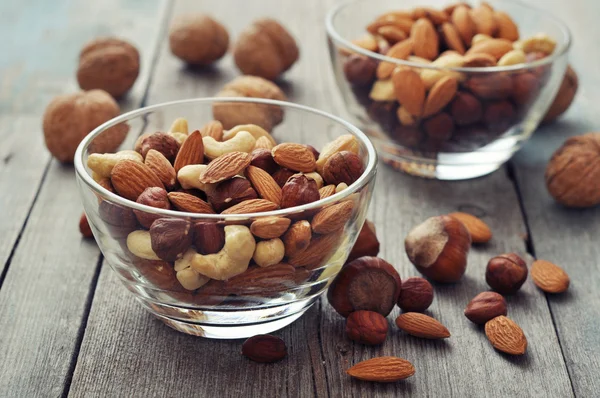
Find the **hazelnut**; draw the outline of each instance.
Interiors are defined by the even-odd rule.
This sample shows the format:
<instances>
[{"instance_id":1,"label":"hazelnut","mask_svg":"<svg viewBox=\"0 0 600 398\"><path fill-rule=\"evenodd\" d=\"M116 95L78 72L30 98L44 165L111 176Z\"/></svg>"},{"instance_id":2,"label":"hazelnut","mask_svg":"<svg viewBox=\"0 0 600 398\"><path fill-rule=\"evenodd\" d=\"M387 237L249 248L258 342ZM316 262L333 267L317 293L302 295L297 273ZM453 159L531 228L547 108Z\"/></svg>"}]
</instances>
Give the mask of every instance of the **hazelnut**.
<instances>
[{"instance_id":1,"label":"hazelnut","mask_svg":"<svg viewBox=\"0 0 600 398\"><path fill-rule=\"evenodd\" d=\"M250 164L263 170L272 175L279 167L272 157L271 151L265 148L257 148L252 151L251 154L252 159Z\"/></svg>"},{"instance_id":2,"label":"hazelnut","mask_svg":"<svg viewBox=\"0 0 600 398\"><path fill-rule=\"evenodd\" d=\"M399 274L392 265L377 257L361 257L345 265L330 285L327 295L330 304L341 316L348 317L353 311L367 310L376 312L384 316L388 315L396 304L401 288L401 282Z\"/></svg>"},{"instance_id":3,"label":"hazelnut","mask_svg":"<svg viewBox=\"0 0 600 398\"><path fill-rule=\"evenodd\" d=\"M376 312L363 310L359 310L351 313L347 318L345 331L349 339L361 344L370 345L378 345L383 343L387 336L389 326L385 317Z\"/></svg>"},{"instance_id":4,"label":"hazelnut","mask_svg":"<svg viewBox=\"0 0 600 398\"><path fill-rule=\"evenodd\" d=\"M257 199L258 195L248 180L241 177L237 177L221 182L212 190L208 192L208 200L215 210L219 213L227 209L244 201L252 199Z\"/></svg>"},{"instance_id":5,"label":"hazelnut","mask_svg":"<svg viewBox=\"0 0 600 398\"><path fill-rule=\"evenodd\" d=\"M149 230L151 241L152 249L161 260L170 261L174 261L182 257L191 245L192 241L191 225L189 221L181 219L174 219L163 218L155 220Z\"/></svg>"},{"instance_id":6,"label":"hazelnut","mask_svg":"<svg viewBox=\"0 0 600 398\"><path fill-rule=\"evenodd\" d=\"M98 38L86 44L81 51L77 73L77 78L80 88L84 90L99 89L104 90L114 97L118 98L125 94L133 85L138 77L140 65L140 58L138 50L131 44L123 40L107 37L109 38Z\"/></svg>"},{"instance_id":7,"label":"hazelnut","mask_svg":"<svg viewBox=\"0 0 600 398\"><path fill-rule=\"evenodd\" d=\"M465 316L473 323L481 325L494 318L502 315L507 316L507 308L506 301L503 296L495 292L482 292L473 298L468 304L464 312Z\"/></svg>"},{"instance_id":8,"label":"hazelnut","mask_svg":"<svg viewBox=\"0 0 600 398\"><path fill-rule=\"evenodd\" d=\"M225 243L225 237L224 228L213 222L196 222L192 227L194 245L199 253L204 254L213 254L219 252L223 247Z\"/></svg>"},{"instance_id":9,"label":"hazelnut","mask_svg":"<svg viewBox=\"0 0 600 398\"><path fill-rule=\"evenodd\" d=\"M136 202L140 204L167 210L171 209L171 205L168 199L166 190L160 187L149 187L144 190L141 195L137 198ZM134 213L139 223L145 228L149 229L154 221L160 217L160 215L140 210L133 210Z\"/></svg>"},{"instance_id":10,"label":"hazelnut","mask_svg":"<svg viewBox=\"0 0 600 398\"><path fill-rule=\"evenodd\" d=\"M145 158L149 150L153 149L159 152L168 160L172 163L174 160L179 150L180 145L176 139L164 133L157 132L149 135L142 140L141 145L141 155Z\"/></svg>"},{"instance_id":11,"label":"hazelnut","mask_svg":"<svg viewBox=\"0 0 600 398\"><path fill-rule=\"evenodd\" d=\"M600 133L589 133L584 135L569 138L563 144L552 156L547 166L545 174L546 187L555 200L565 206L580 208L595 206L600 204L600 166L598 166L598 160L600 156Z\"/></svg>"},{"instance_id":12,"label":"hazelnut","mask_svg":"<svg viewBox=\"0 0 600 398\"><path fill-rule=\"evenodd\" d=\"M72 163L76 149L85 136L95 128L120 114L120 108L113 98L103 90L91 90L91 91L60 95L54 98L46 108L43 118L43 129L46 146L55 158L64 163ZM121 144L125 138L129 129L127 125L123 123L115 126L105 131L93 140L89 148L90 153L99 153L114 152Z\"/></svg>"},{"instance_id":13,"label":"hazelnut","mask_svg":"<svg viewBox=\"0 0 600 398\"><path fill-rule=\"evenodd\" d=\"M101 201L98 210L100 217L104 222L113 238L116 239L126 238L128 234L137 228L137 220L131 208L121 206L107 201Z\"/></svg>"},{"instance_id":14,"label":"hazelnut","mask_svg":"<svg viewBox=\"0 0 600 398\"><path fill-rule=\"evenodd\" d=\"M285 168L282 168L278 170L272 175L273 178L280 187L283 187L287 181L290 177L296 174L295 172Z\"/></svg>"},{"instance_id":15,"label":"hazelnut","mask_svg":"<svg viewBox=\"0 0 600 398\"><path fill-rule=\"evenodd\" d=\"M490 130L501 132L509 128L509 126L515 121L515 109L511 102L506 100L501 101L495 101L487 104L484 113L484 121Z\"/></svg>"},{"instance_id":16,"label":"hazelnut","mask_svg":"<svg viewBox=\"0 0 600 398\"><path fill-rule=\"evenodd\" d=\"M138 269L142 276L157 287L164 290L180 290L180 285L176 278L175 272L172 265L167 262L158 260L148 260L135 257L133 261L134 266Z\"/></svg>"},{"instance_id":17,"label":"hazelnut","mask_svg":"<svg viewBox=\"0 0 600 398\"><path fill-rule=\"evenodd\" d=\"M558 93L557 93L553 102L543 118L543 122L547 123L553 121L565 112L570 106L574 98L578 88L578 78L576 73L569 64L562 81Z\"/></svg>"},{"instance_id":18,"label":"hazelnut","mask_svg":"<svg viewBox=\"0 0 600 398\"><path fill-rule=\"evenodd\" d=\"M451 138L454 128L454 123L452 117L448 114L444 112L441 112L426 120L423 124L425 132L430 139L437 141L445 141Z\"/></svg>"},{"instance_id":19,"label":"hazelnut","mask_svg":"<svg viewBox=\"0 0 600 398\"><path fill-rule=\"evenodd\" d=\"M88 239L93 237L93 234L89 223L87 217L85 213L83 213L80 218L79 224L79 228L80 232L84 238Z\"/></svg>"},{"instance_id":20,"label":"hazelnut","mask_svg":"<svg viewBox=\"0 0 600 398\"><path fill-rule=\"evenodd\" d=\"M245 124L256 124L268 131L271 131L273 127L282 122L283 118L283 109L273 105L246 103L217 103L213 104L213 114L214 118L221 122L225 129L230 129L238 125ZM225 85L221 91L216 95L219 97L241 97L262 98L285 101L286 97L279 87L272 82L256 76L240 76Z\"/></svg>"},{"instance_id":21,"label":"hazelnut","mask_svg":"<svg viewBox=\"0 0 600 398\"><path fill-rule=\"evenodd\" d=\"M349 151L340 151L329 157L323 168L323 179L329 184L339 184L343 182L350 185L356 181L362 174L364 170L363 163L359 156Z\"/></svg>"},{"instance_id":22,"label":"hazelnut","mask_svg":"<svg viewBox=\"0 0 600 398\"><path fill-rule=\"evenodd\" d=\"M281 338L270 335L256 335L246 340L242 346L242 354L253 361L261 363L270 363L278 361L284 358L287 354L287 348L285 343Z\"/></svg>"},{"instance_id":23,"label":"hazelnut","mask_svg":"<svg viewBox=\"0 0 600 398\"><path fill-rule=\"evenodd\" d=\"M343 68L346 79L352 84L359 86L365 86L371 84L374 80L378 62L363 55L353 54L344 62L344 66Z\"/></svg>"},{"instance_id":24,"label":"hazelnut","mask_svg":"<svg viewBox=\"0 0 600 398\"><path fill-rule=\"evenodd\" d=\"M282 208L287 208L294 207L310 203L320 199L320 195L318 189L317 184L314 180L310 179L303 175L292 175L285 184L282 189L282 197L280 207Z\"/></svg>"},{"instance_id":25,"label":"hazelnut","mask_svg":"<svg viewBox=\"0 0 600 398\"><path fill-rule=\"evenodd\" d=\"M357 239L346 261L350 262L360 257L367 256L377 256L380 248L380 244L377 238L374 224L370 220L365 220Z\"/></svg>"},{"instance_id":26,"label":"hazelnut","mask_svg":"<svg viewBox=\"0 0 600 398\"><path fill-rule=\"evenodd\" d=\"M466 87L473 93L482 99L491 100L495 100L506 99L512 92L513 81L509 75L494 73L492 74L479 76L479 75L471 77L466 83Z\"/></svg>"},{"instance_id":27,"label":"hazelnut","mask_svg":"<svg viewBox=\"0 0 600 398\"><path fill-rule=\"evenodd\" d=\"M468 93L460 91L456 93L455 97L450 106L450 112L455 123L459 126L474 124L482 118L483 112L481 102L474 96Z\"/></svg>"},{"instance_id":28,"label":"hazelnut","mask_svg":"<svg viewBox=\"0 0 600 398\"><path fill-rule=\"evenodd\" d=\"M299 56L299 51L294 39L281 24L272 19L265 18L258 20L241 32L239 37L233 49L234 60L237 66L242 73L248 75L259 76L270 80L274 80L291 67L297 60Z\"/></svg>"},{"instance_id":29,"label":"hazelnut","mask_svg":"<svg viewBox=\"0 0 600 398\"><path fill-rule=\"evenodd\" d=\"M540 89L540 83L538 78L532 73L527 72L525 73L520 73L513 76L513 91L511 97L517 105L526 105L530 103L538 96Z\"/></svg>"},{"instance_id":30,"label":"hazelnut","mask_svg":"<svg viewBox=\"0 0 600 398\"><path fill-rule=\"evenodd\" d=\"M491 288L501 294L514 294L521 288L527 277L528 271L525 261L515 253L508 253L493 258L488 262L486 270L486 281Z\"/></svg>"},{"instance_id":31,"label":"hazelnut","mask_svg":"<svg viewBox=\"0 0 600 398\"><path fill-rule=\"evenodd\" d=\"M422 140L422 135L420 131L416 127L412 126L397 126L393 132L393 137L399 144L408 148L416 148Z\"/></svg>"},{"instance_id":32,"label":"hazelnut","mask_svg":"<svg viewBox=\"0 0 600 398\"><path fill-rule=\"evenodd\" d=\"M458 281L465 272L467 264L467 257L471 244L470 234L462 222L450 216L444 215L430 218L411 230L405 240L405 249L410 260L423 275L435 281L445 283Z\"/></svg>"},{"instance_id":33,"label":"hazelnut","mask_svg":"<svg viewBox=\"0 0 600 398\"><path fill-rule=\"evenodd\" d=\"M175 18L169 30L169 45L172 53L177 57L189 64L196 65L209 65L221 58L227 51L229 43L229 36L225 28L218 22L207 15L199 14L193 15L182 15Z\"/></svg>"},{"instance_id":34,"label":"hazelnut","mask_svg":"<svg viewBox=\"0 0 600 398\"><path fill-rule=\"evenodd\" d=\"M412 277L402 281L401 289L397 304L403 311L410 312L424 312L431 304L434 297L433 286L426 280L419 277Z\"/></svg>"}]
</instances>

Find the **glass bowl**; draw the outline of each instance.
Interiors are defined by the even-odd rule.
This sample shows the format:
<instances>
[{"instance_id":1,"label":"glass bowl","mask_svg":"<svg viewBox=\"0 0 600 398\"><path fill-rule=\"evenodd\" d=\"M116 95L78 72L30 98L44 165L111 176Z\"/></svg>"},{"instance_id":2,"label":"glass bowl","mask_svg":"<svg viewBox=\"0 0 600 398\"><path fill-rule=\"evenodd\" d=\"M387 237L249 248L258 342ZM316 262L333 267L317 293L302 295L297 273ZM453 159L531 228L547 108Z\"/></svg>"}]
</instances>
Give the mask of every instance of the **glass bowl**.
<instances>
[{"instance_id":1,"label":"glass bowl","mask_svg":"<svg viewBox=\"0 0 600 398\"><path fill-rule=\"evenodd\" d=\"M318 298L345 262L362 226L371 197L376 174L377 156L372 143L359 129L339 118L321 111L290 103L268 100L241 98L202 98L155 105L124 114L96 128L79 145L75 158L77 180L85 211L96 240L106 260L126 287L147 310L174 329L190 334L212 338L242 338L279 329L299 318ZM128 136L120 149L131 149L137 137L146 132L167 131L172 121L180 117L187 118L191 132L213 119L212 108L214 104L230 106L270 109L275 112L284 112L284 121L271 131L277 142L298 142L320 148L337 137L350 134L356 138L365 172L352 184L334 195L305 205L255 214L201 214L159 209L139 204L112 193L95 181L86 161L95 138L110 128L128 130ZM138 222L139 217L152 217L174 223L166 225L189 225L193 236L191 251L202 252L200 247L217 234L226 235L225 246L233 249L216 264L214 255L208 263L221 267L230 267L237 252L252 251L254 246L246 240L239 240L238 247L233 244L240 229L257 242L261 240L248 232L251 222L269 217L288 218L292 224L304 220L311 221L320 210L343 203L351 208L345 222L333 231L308 231L311 243L303 252L285 257L281 263L263 268L251 263L245 272L225 280L213 279L198 289L186 290L178 280L180 269L172 262L163 261L150 254L141 258L130 251L127 237L150 235ZM228 246L229 231L232 245Z\"/></svg>"},{"instance_id":2,"label":"glass bowl","mask_svg":"<svg viewBox=\"0 0 600 398\"><path fill-rule=\"evenodd\" d=\"M495 9L508 13L518 25L521 38L527 38L539 33L545 33L557 43L552 55L541 59L534 53L528 55L526 63L507 66L475 67L447 67L423 63L413 57L403 60L383 55L389 47L374 53L351 42L365 36L367 26L378 17L391 11L409 11L414 8L428 6L441 10L450 3L446 0L430 0L424 3L420 0L351 0L337 5L327 14L326 23L330 56L334 74L348 113L373 141L383 160L397 169L418 176L448 180L478 177L496 170L514 154L532 134L539 124L558 90L567 65L567 54L570 44L570 35L567 27L547 12L515 1L500 0L487 2ZM433 84L446 76L456 79L459 88L447 105L424 116L425 107L419 109L411 115L398 101L396 94L397 90L412 91L409 80L413 76L417 73L429 94ZM412 70L393 77L384 77L386 73L379 74L378 68L384 61L394 76L400 70ZM440 40L440 52L444 51L444 41Z\"/></svg>"}]
</instances>

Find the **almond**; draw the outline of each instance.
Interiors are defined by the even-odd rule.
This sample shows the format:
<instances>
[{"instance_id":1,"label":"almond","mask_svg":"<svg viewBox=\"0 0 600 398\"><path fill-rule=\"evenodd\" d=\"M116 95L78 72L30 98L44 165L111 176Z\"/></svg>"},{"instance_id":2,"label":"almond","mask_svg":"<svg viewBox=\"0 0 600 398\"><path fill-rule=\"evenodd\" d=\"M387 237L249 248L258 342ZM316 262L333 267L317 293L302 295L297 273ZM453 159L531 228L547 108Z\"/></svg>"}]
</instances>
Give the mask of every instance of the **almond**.
<instances>
[{"instance_id":1,"label":"almond","mask_svg":"<svg viewBox=\"0 0 600 398\"><path fill-rule=\"evenodd\" d=\"M413 41L413 54L420 57L431 60L437 58L439 51L439 41L437 33L433 25L429 19L423 18L419 18L413 25L411 31L411 38Z\"/></svg>"},{"instance_id":2,"label":"almond","mask_svg":"<svg viewBox=\"0 0 600 398\"><path fill-rule=\"evenodd\" d=\"M412 312L407 312L400 315L396 318L396 325L405 332L413 336L429 339L441 339L450 337L450 334L447 328L435 319L422 313Z\"/></svg>"},{"instance_id":3,"label":"almond","mask_svg":"<svg viewBox=\"0 0 600 398\"><path fill-rule=\"evenodd\" d=\"M228 293L239 295L249 295L262 296L287 290L291 287L295 285L296 272L296 268L288 264L283 263L279 263L266 267L251 267L246 271L229 279L225 282L224 286Z\"/></svg>"},{"instance_id":4,"label":"almond","mask_svg":"<svg viewBox=\"0 0 600 398\"><path fill-rule=\"evenodd\" d=\"M407 38L407 34L403 30L396 26L384 26L377 29L377 34L384 38L388 43L394 44L404 40Z\"/></svg>"},{"instance_id":5,"label":"almond","mask_svg":"<svg viewBox=\"0 0 600 398\"><path fill-rule=\"evenodd\" d=\"M290 257L294 256L303 251L308 247L311 241L312 232L311 227L309 222L305 220L301 220L294 223L287 231L283 237L282 240L284 244L286 256Z\"/></svg>"},{"instance_id":6,"label":"almond","mask_svg":"<svg viewBox=\"0 0 600 398\"><path fill-rule=\"evenodd\" d=\"M519 39L519 31L517 26L511 17L507 14L501 11L494 11L493 15L498 29L497 32L497 37L499 38L506 39L511 41L515 41Z\"/></svg>"},{"instance_id":7,"label":"almond","mask_svg":"<svg viewBox=\"0 0 600 398\"><path fill-rule=\"evenodd\" d=\"M461 212L455 212L447 215L454 217L463 223L471 235L471 239L473 243L485 243L491 240L493 234L487 224L477 217L467 213Z\"/></svg>"},{"instance_id":8,"label":"almond","mask_svg":"<svg viewBox=\"0 0 600 398\"><path fill-rule=\"evenodd\" d=\"M148 151L144 162L158 177L162 182L164 186L168 191L174 189L177 183L176 173L173 167L166 157L161 153L153 149Z\"/></svg>"},{"instance_id":9,"label":"almond","mask_svg":"<svg viewBox=\"0 0 600 398\"><path fill-rule=\"evenodd\" d=\"M202 183L216 183L233 177L245 169L251 162L252 158L249 153L235 151L227 153L216 158L208 164L208 166L200 173L199 180Z\"/></svg>"},{"instance_id":10,"label":"almond","mask_svg":"<svg viewBox=\"0 0 600 398\"><path fill-rule=\"evenodd\" d=\"M320 199L323 199L333 195L334 194L335 194L336 185L331 184L325 186L320 189L319 188Z\"/></svg>"},{"instance_id":11,"label":"almond","mask_svg":"<svg viewBox=\"0 0 600 398\"><path fill-rule=\"evenodd\" d=\"M272 149L272 155L275 162L281 166L294 171L309 173L315 170L316 164L316 160L314 155L310 149L305 145L294 143L283 143L276 146Z\"/></svg>"},{"instance_id":12,"label":"almond","mask_svg":"<svg viewBox=\"0 0 600 398\"><path fill-rule=\"evenodd\" d=\"M269 363L278 361L284 358L287 354L287 348L285 343L281 338L271 335L257 335L252 337L251 337L244 342L242 346L242 354L253 361L264 363Z\"/></svg>"},{"instance_id":13,"label":"almond","mask_svg":"<svg viewBox=\"0 0 600 398\"><path fill-rule=\"evenodd\" d=\"M248 166L246 170L246 176L260 197L270 201L278 205L281 203L282 194L282 190L270 174L260 168L253 166Z\"/></svg>"},{"instance_id":14,"label":"almond","mask_svg":"<svg viewBox=\"0 0 600 398\"><path fill-rule=\"evenodd\" d=\"M204 147L201 132L197 130L190 134L181 146L174 162L174 168L177 173L182 167L187 165L200 164L204 161Z\"/></svg>"},{"instance_id":15,"label":"almond","mask_svg":"<svg viewBox=\"0 0 600 398\"><path fill-rule=\"evenodd\" d=\"M393 26L403 31L408 34L414 22L413 21L410 14L405 12L389 12L384 14L379 17L372 23L368 25L366 29L371 33L376 34L378 29L384 26Z\"/></svg>"},{"instance_id":16,"label":"almond","mask_svg":"<svg viewBox=\"0 0 600 398\"><path fill-rule=\"evenodd\" d=\"M264 137L260 137L256 140L255 149L262 148L266 149L270 152L274 146L274 144L267 137L263 136Z\"/></svg>"},{"instance_id":17,"label":"almond","mask_svg":"<svg viewBox=\"0 0 600 398\"><path fill-rule=\"evenodd\" d=\"M217 141L223 141L223 124L219 121L213 120L201 128L200 132L203 137L211 137Z\"/></svg>"},{"instance_id":18,"label":"almond","mask_svg":"<svg viewBox=\"0 0 600 398\"><path fill-rule=\"evenodd\" d=\"M272 216L274 217L266 217L258 219L252 222L250 229L253 234L258 237L264 239L272 239L277 238L284 234L290 225L291 220L287 218Z\"/></svg>"},{"instance_id":19,"label":"almond","mask_svg":"<svg viewBox=\"0 0 600 398\"><path fill-rule=\"evenodd\" d=\"M320 234L327 234L342 229L351 216L354 206L354 202L349 200L332 205L321 210L313 217L311 224L313 232Z\"/></svg>"},{"instance_id":20,"label":"almond","mask_svg":"<svg viewBox=\"0 0 600 398\"><path fill-rule=\"evenodd\" d=\"M296 267L305 267L310 270L313 270L323 265L323 262L331 256L335 247L339 244L341 237L342 236L338 233L325 234L311 240L310 245L305 250L288 256L288 262Z\"/></svg>"},{"instance_id":21,"label":"almond","mask_svg":"<svg viewBox=\"0 0 600 398\"><path fill-rule=\"evenodd\" d=\"M458 88L458 83L456 78L452 76L445 76L435 83L432 87L425 102L422 116L427 117L437 113L443 109L454 97Z\"/></svg>"},{"instance_id":22,"label":"almond","mask_svg":"<svg viewBox=\"0 0 600 398\"><path fill-rule=\"evenodd\" d=\"M440 25L448 21L448 14L443 10L438 10L434 8L430 7L417 7L412 10L411 14L412 18L416 20L420 18L424 18L428 19L435 25Z\"/></svg>"},{"instance_id":23,"label":"almond","mask_svg":"<svg viewBox=\"0 0 600 398\"><path fill-rule=\"evenodd\" d=\"M464 54L466 50L459 33L456 29L452 23L447 22L442 24L441 29L442 36L447 46L451 49L461 54Z\"/></svg>"},{"instance_id":24,"label":"almond","mask_svg":"<svg viewBox=\"0 0 600 398\"><path fill-rule=\"evenodd\" d=\"M530 271L534 283L543 291L549 293L560 293L566 291L570 283L569 275L560 267L550 262L543 260L535 260Z\"/></svg>"},{"instance_id":25,"label":"almond","mask_svg":"<svg viewBox=\"0 0 600 398\"><path fill-rule=\"evenodd\" d=\"M140 162L131 160L120 160L113 168L111 174L111 182L113 187L119 195L127 199L135 201L140 194L147 188L152 187L159 187L164 188L163 184L157 175L146 165Z\"/></svg>"},{"instance_id":26,"label":"almond","mask_svg":"<svg viewBox=\"0 0 600 398\"><path fill-rule=\"evenodd\" d=\"M393 382L405 379L415 374L415 368L410 362L404 359L396 357L387 356L385 357L379 357L360 362L349 369L345 372L350 376L360 380L379 382Z\"/></svg>"},{"instance_id":27,"label":"almond","mask_svg":"<svg viewBox=\"0 0 600 398\"><path fill-rule=\"evenodd\" d=\"M399 102L408 112L414 116L421 116L425 99L425 87L418 73L410 69L402 69L397 71L392 75L392 80L394 84L394 92Z\"/></svg>"},{"instance_id":28,"label":"almond","mask_svg":"<svg viewBox=\"0 0 600 398\"><path fill-rule=\"evenodd\" d=\"M488 6L486 4L473 8L470 11L471 18L475 26L475 29L477 33L485 34L493 37L497 30L497 26L493 10Z\"/></svg>"},{"instance_id":29,"label":"almond","mask_svg":"<svg viewBox=\"0 0 600 398\"><path fill-rule=\"evenodd\" d=\"M257 213L271 211L278 209L280 207L274 203L264 199L251 199L242 202L227 209L220 214L238 214Z\"/></svg>"},{"instance_id":30,"label":"almond","mask_svg":"<svg viewBox=\"0 0 600 398\"><path fill-rule=\"evenodd\" d=\"M494 57L496 61L500 59L503 55L514 49L511 41L504 39L490 39L488 40L481 41L475 44L467 51L466 55L482 53L490 55Z\"/></svg>"},{"instance_id":31,"label":"almond","mask_svg":"<svg viewBox=\"0 0 600 398\"><path fill-rule=\"evenodd\" d=\"M496 66L497 62L495 57L491 55L484 53L478 53L474 54L470 54L464 57L464 62L463 67L487 67Z\"/></svg>"},{"instance_id":32,"label":"almond","mask_svg":"<svg viewBox=\"0 0 600 398\"><path fill-rule=\"evenodd\" d=\"M374 52L377 52L378 48L378 45L376 40L374 36L368 34L360 38L352 40L352 43L357 46L366 50Z\"/></svg>"},{"instance_id":33,"label":"almond","mask_svg":"<svg viewBox=\"0 0 600 398\"><path fill-rule=\"evenodd\" d=\"M385 55L392 58L406 60L411 53L413 49L413 41L410 39L408 39L397 43L391 47ZM376 75L379 80L387 79L391 76L393 71L397 64L383 61L379 63L376 71Z\"/></svg>"},{"instance_id":34,"label":"almond","mask_svg":"<svg viewBox=\"0 0 600 398\"><path fill-rule=\"evenodd\" d=\"M168 194L168 198L175 208L181 211L187 212L207 214L213 214L215 213L210 204L195 196L187 193L181 192L171 192Z\"/></svg>"},{"instance_id":35,"label":"almond","mask_svg":"<svg viewBox=\"0 0 600 398\"><path fill-rule=\"evenodd\" d=\"M472 20L467 6L462 5L455 8L451 16L451 20L459 34L463 42L467 46L471 46L471 41L476 32L475 31L475 26Z\"/></svg>"},{"instance_id":36,"label":"almond","mask_svg":"<svg viewBox=\"0 0 600 398\"><path fill-rule=\"evenodd\" d=\"M485 323L485 332L488 339L494 348L502 352L513 355L522 355L525 353L527 346L527 340L521 328L513 321L505 316L501 315Z\"/></svg>"}]
</instances>

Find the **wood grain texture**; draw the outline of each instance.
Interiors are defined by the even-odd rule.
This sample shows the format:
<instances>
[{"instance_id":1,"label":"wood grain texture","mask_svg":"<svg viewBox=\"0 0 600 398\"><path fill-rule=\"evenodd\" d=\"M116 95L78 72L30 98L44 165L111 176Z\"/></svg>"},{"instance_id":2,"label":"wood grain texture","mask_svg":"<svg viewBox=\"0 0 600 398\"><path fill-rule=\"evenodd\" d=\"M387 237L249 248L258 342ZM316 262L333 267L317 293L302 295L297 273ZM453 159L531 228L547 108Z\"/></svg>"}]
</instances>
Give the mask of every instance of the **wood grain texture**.
<instances>
[{"instance_id":1,"label":"wood grain texture","mask_svg":"<svg viewBox=\"0 0 600 398\"><path fill-rule=\"evenodd\" d=\"M80 328L87 314L87 300L95 286L99 252L94 242L82 242L78 228L78 221L82 210L72 167L51 162L43 143L41 121L44 106L54 95L77 90L75 72L79 50L83 43L98 35L118 35L134 42L143 53L141 74L133 90L121 105L123 109L138 107L145 93L157 37L155 26L159 25L166 2L158 0L143 3L115 0L94 3L59 1L50 3L38 1L25 7L14 3L1 3L0 10L3 20L0 30L4 37L19 37L18 41L5 41L0 66L1 80L0 99L1 144L0 181L2 220L0 224L0 267L8 267L0 292L0 356L2 360L0 375L0 396L60 396L69 381L73 356L78 348ZM38 195L36 193L46 167L48 171ZM28 221L16 246L15 242L27 217ZM8 265L7 260L10 251L14 253Z\"/></svg>"},{"instance_id":2,"label":"wood grain texture","mask_svg":"<svg viewBox=\"0 0 600 398\"><path fill-rule=\"evenodd\" d=\"M579 91L571 108L559 121L539 129L528 144L512 160L528 221L533 247L538 258L552 261L565 269L571 278L571 286L565 294L547 296L576 395L583 397L600 396L600 359L594 353L600 345L600 292L600 274L598 237L600 233L600 208L577 210L565 208L554 202L546 190L544 179L545 167L551 155L567 137L598 130L597 117L598 88L600 80L595 67L600 61L600 53L590 50L590 38L599 36L600 30L595 17L600 11L600 4L593 2L576 2L567 4L559 0L544 1L534 0L535 4L545 7L563 20L571 29L573 44L568 58L579 75Z\"/></svg>"},{"instance_id":3,"label":"wood grain texture","mask_svg":"<svg viewBox=\"0 0 600 398\"><path fill-rule=\"evenodd\" d=\"M509 299L509 315L521 325L530 342L529 354L516 360L494 352L481 329L470 324L461 312L472 297L487 288L483 276L487 260L494 255L509 251L524 251L523 235L526 231L513 185L503 169L483 179L456 183L428 181L401 175L385 167L381 167L370 213L382 242L382 257L395 264L403 277L417 274L404 253L403 238L410 228L430 216L458 210L474 212L491 225L495 235L491 243L471 252L467 277L460 284L436 287L436 299L429 313L445 324L453 335L447 342L422 341L402 334L393 326L383 347L370 348L353 344L343 335L344 320L335 313L324 300L294 324L276 333L283 338L291 349L289 358L281 363L267 366L250 363L239 355L241 342L208 341L175 333L144 312L119 283L108 266L103 268L70 391L71 396L124 396L148 393L158 396L290 396L389 396L407 393L416 396L449 396L464 397L521 395L563 397L573 394L545 297L528 282L519 294ZM301 42L301 61L280 81L292 101L343 114L328 64L323 18L327 8L334 3L313 0L290 4L272 0L253 4L227 0L206 6L190 1L177 1L173 15L197 11L208 12L226 25L232 38L253 19L267 15L280 19ZM211 95L236 74L229 55L211 68L197 69L188 68L170 54L164 41L150 90L149 103ZM343 371L355 363L379 355L397 355L412 360L417 370L415 377L399 384L375 385L351 380ZM388 318L392 324L397 310Z\"/></svg>"}]
</instances>

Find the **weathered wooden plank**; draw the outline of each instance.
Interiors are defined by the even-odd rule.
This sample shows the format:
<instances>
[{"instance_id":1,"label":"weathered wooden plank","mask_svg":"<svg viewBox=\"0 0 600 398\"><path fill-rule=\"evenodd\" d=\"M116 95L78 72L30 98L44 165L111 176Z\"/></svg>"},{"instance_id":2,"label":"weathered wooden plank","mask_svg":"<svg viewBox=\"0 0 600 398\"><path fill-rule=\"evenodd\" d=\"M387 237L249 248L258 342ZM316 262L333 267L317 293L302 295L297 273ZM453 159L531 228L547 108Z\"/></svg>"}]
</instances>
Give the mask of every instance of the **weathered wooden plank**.
<instances>
[{"instance_id":1,"label":"weathered wooden plank","mask_svg":"<svg viewBox=\"0 0 600 398\"><path fill-rule=\"evenodd\" d=\"M532 241L536 256L556 263L564 267L571 277L571 287L567 293L555 296L549 295L548 299L576 395L583 397L600 396L600 359L594 353L600 345L600 337L597 332L600 327L600 269L598 261L600 254L597 238L600 234L600 209L573 210L564 208L554 202L545 188L544 173L547 162L552 154L568 136L597 131L597 106L600 96L595 89L600 87L600 80L595 67L600 61L600 54L590 50L594 39L600 32L595 16L600 12L600 4L593 2L566 3L559 0L546 1L536 0L537 5L543 5L566 22L573 36L573 44L569 58L579 75L580 90L572 107L559 122L540 128L525 148L515 157L513 164L528 220Z\"/></svg>"},{"instance_id":2,"label":"weathered wooden plank","mask_svg":"<svg viewBox=\"0 0 600 398\"><path fill-rule=\"evenodd\" d=\"M62 166L53 161L10 262L0 293L0 355L3 365L0 374L0 396L59 396L69 383L74 357L79 346L82 323L86 318L91 296L96 283L99 251L93 242L82 242L77 226L81 208L72 167ZM98 3L44 2L26 7L6 3L1 6L7 19L14 22L2 36L25 38L11 49L11 57L2 57L2 66L13 77L4 79L0 98L3 102L12 99L13 109L3 115L2 137L8 139L8 145L0 147L0 153L9 159L0 170L0 185L3 222L0 249L0 259L2 266L6 262L5 245L12 245L35 196L40 176L49 161L40 130L42 109L51 96L76 89L74 76L78 51L82 44L96 35L114 34L123 36L137 45L142 54L142 70L137 84L125 103L124 108L139 106L145 92L157 39L157 30L167 3L159 0L134 4L127 1L112 0Z\"/></svg>"},{"instance_id":3,"label":"weathered wooden plank","mask_svg":"<svg viewBox=\"0 0 600 398\"><path fill-rule=\"evenodd\" d=\"M468 275L459 285L437 287L437 297L431 312L450 328L454 336L446 343L425 342L402 335L392 325L389 340L381 348L367 348L352 344L343 334L344 321L322 300L322 312L312 309L296 323L277 333L285 339L292 350L288 359L276 365L256 365L239 357L240 342L207 341L177 334L145 314L126 293L108 267L103 268L71 388L71 396L124 396L152 391L152 395L238 396L242 394L254 396L380 396L405 392L420 396L492 396L523 395L570 396L572 392L545 298L528 283L521 293L510 299L510 315L522 326L530 341L529 353L521 359L511 359L494 352L481 330L471 325L461 313L470 297L487 288L483 277L486 261L493 255L508 251L524 251L521 235L525 230L513 185L503 170L483 179L458 183L433 182L402 176L382 166L370 214L378 227L383 249L382 256L394 263L404 277L416 274L403 252L402 239L411 227L429 216L465 208L475 211L491 224L497 237L487 246L471 253ZM267 15L280 19L301 41L301 60L286 77L286 86L291 100L331 111L333 103L339 104L329 70L322 22L326 8L333 2L306 1L292 5L279 2L241 3L230 0L211 4L210 11L190 1L176 3L174 14L200 10L209 12L226 25L233 37L254 18ZM148 102L155 103L176 99L212 95L226 81L236 75L229 56L214 67L200 71L188 69L170 55L164 42ZM354 363L377 355L399 355L414 361L418 374L406 383L379 386L351 381L342 371Z\"/></svg>"}]
</instances>

